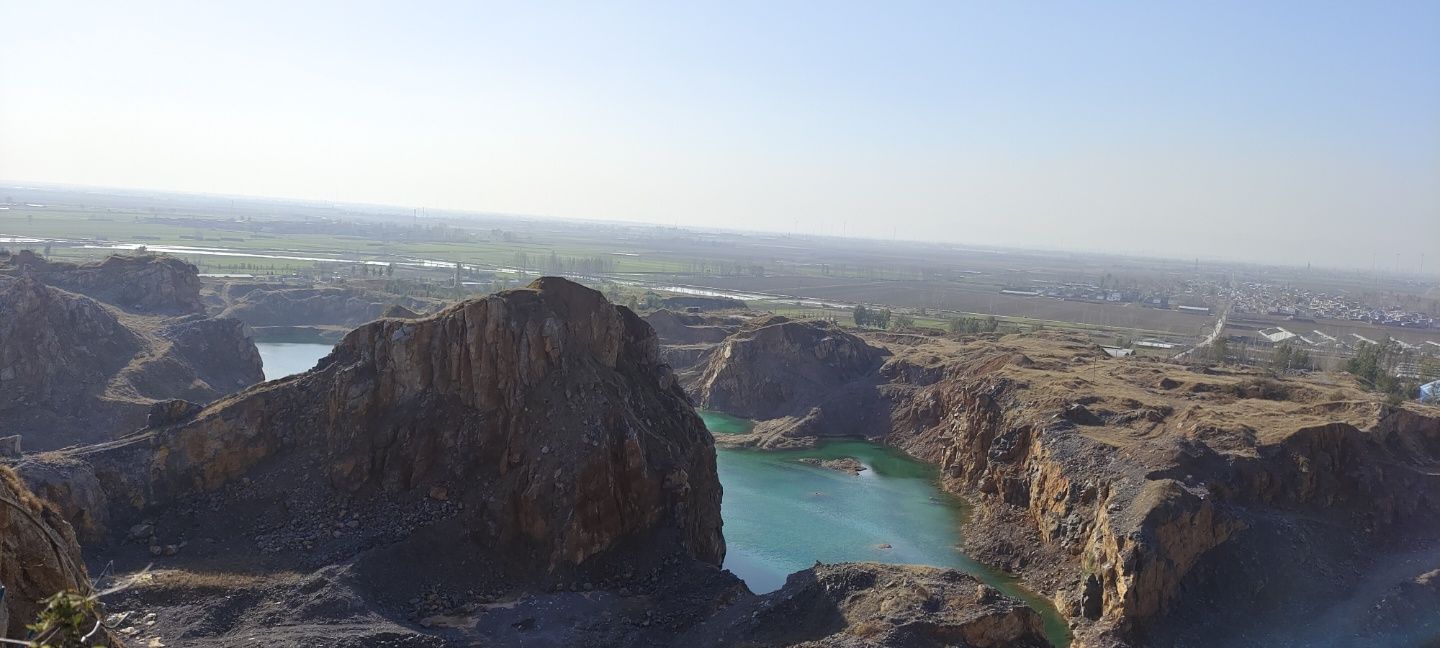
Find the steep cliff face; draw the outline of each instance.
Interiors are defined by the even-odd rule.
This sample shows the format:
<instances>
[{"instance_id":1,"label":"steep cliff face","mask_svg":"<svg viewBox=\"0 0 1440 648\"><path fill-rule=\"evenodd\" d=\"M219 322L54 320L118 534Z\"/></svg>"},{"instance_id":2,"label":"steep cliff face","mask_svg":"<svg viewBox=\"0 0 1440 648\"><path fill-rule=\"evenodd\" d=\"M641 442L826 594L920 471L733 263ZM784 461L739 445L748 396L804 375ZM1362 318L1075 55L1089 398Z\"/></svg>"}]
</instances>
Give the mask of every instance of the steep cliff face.
<instances>
[{"instance_id":1,"label":"steep cliff face","mask_svg":"<svg viewBox=\"0 0 1440 648\"><path fill-rule=\"evenodd\" d=\"M786 409L753 405L788 393L763 382L770 375L783 382L798 365L801 386L825 385L837 397L803 399L806 413L760 421L749 435L725 435L724 442L769 447L809 443L828 434L866 435L941 467L943 486L975 504L964 534L970 555L1020 574L1032 588L1052 596L1061 612L1073 618L1081 646L1129 642L1186 643L1222 637L1212 626L1226 627L1223 643L1252 641L1263 632L1297 632L1296 619L1312 617L1335 605L1337 582L1377 593L1393 581L1362 588L1360 574L1370 572L1412 578L1440 561L1440 410L1389 407L1349 385L1274 379L1243 371L1198 373L1163 363L1113 359L1083 340L1056 333L963 339L866 332L863 341L886 350L882 365L850 364L809 361L834 346L803 339L814 350L793 352L776 343L758 352L751 337L737 335L710 350L704 375L691 386L703 405L764 420ZM1400 556L1430 556L1409 567ZM1354 601L1353 609L1367 610L1377 601Z\"/></svg>"},{"instance_id":2,"label":"steep cliff face","mask_svg":"<svg viewBox=\"0 0 1440 648\"><path fill-rule=\"evenodd\" d=\"M977 504L966 537L974 554L1025 574L1036 588L1054 593L1061 610L1081 620L1081 643L1145 637L1166 641L1193 641L1220 618L1241 637L1285 614L1312 613L1332 603L1334 585L1392 553L1440 542L1440 415L1433 411L1389 408L1354 390L1284 380L1285 401L1252 398L1254 375L1194 375L1178 367L1111 360L1064 337L1043 335L967 345L939 380L909 389L892 413L895 428L888 441L943 468L945 486ZM1281 579L1257 585L1255 573L1269 573ZM1357 560L1358 546L1370 553Z\"/></svg>"},{"instance_id":3,"label":"steep cliff face","mask_svg":"<svg viewBox=\"0 0 1440 648\"><path fill-rule=\"evenodd\" d=\"M143 259L144 267L130 261L92 266L47 263L22 254L19 278L0 273L0 436L21 434L24 449L41 450L106 439L142 426L151 403L172 398L207 401L263 380L260 356L242 324L234 320L215 320L196 313L174 316L134 313L46 283L80 286L97 294L128 295L119 288L102 286L95 271L114 270L113 282L158 281L179 290L190 283L175 276L173 260ZM131 300L130 308L180 309L186 301L172 298Z\"/></svg>"},{"instance_id":4,"label":"steep cliff face","mask_svg":"<svg viewBox=\"0 0 1440 648\"><path fill-rule=\"evenodd\" d=\"M0 615L0 638L20 639L26 637L26 624L33 622L41 609L43 600L61 591L90 592L90 586L78 545L69 526L59 514L31 495L9 467L0 466L0 585L4 586L5 595Z\"/></svg>"},{"instance_id":5,"label":"steep cliff face","mask_svg":"<svg viewBox=\"0 0 1440 648\"><path fill-rule=\"evenodd\" d=\"M882 565L820 565L796 574L782 591L758 598L719 566L725 554L713 441L658 353L655 333L629 310L611 305L598 293L561 279L545 278L526 288L468 301L429 317L376 320L353 331L311 372L259 385L203 408L175 400L154 406L149 430L109 443L27 457L19 467L35 491L61 504L61 511L117 565L162 564L149 583L115 602L126 610L156 612L156 623L142 632L197 645L229 645L263 635L267 645L707 645L1027 646L1044 645L1037 613L955 571Z\"/></svg>"},{"instance_id":6,"label":"steep cliff face","mask_svg":"<svg viewBox=\"0 0 1440 648\"><path fill-rule=\"evenodd\" d=\"M703 364L718 343L739 330L748 319L738 315L726 315L683 313L662 309L646 315L644 319L656 332L661 344L661 356L663 361L677 371L684 382L690 381L698 370L697 365Z\"/></svg>"},{"instance_id":7,"label":"steep cliff face","mask_svg":"<svg viewBox=\"0 0 1440 648\"><path fill-rule=\"evenodd\" d=\"M291 460L319 466L327 487L352 498L435 497L463 505L468 533L483 546L514 549L514 563L534 558L549 569L576 564L627 542L672 542L703 562L719 563L724 554L712 441L666 367L658 362L655 334L629 310L610 305L599 293L561 279L546 278L527 288L469 301L422 320L378 320L351 332L314 371L253 389L215 403L184 422L148 432L127 442L83 453L122 519L147 510L220 488Z\"/></svg>"},{"instance_id":8,"label":"steep cliff face","mask_svg":"<svg viewBox=\"0 0 1440 648\"><path fill-rule=\"evenodd\" d=\"M25 406L57 411L68 406L107 381L109 377L127 365L144 344L139 336L123 325L109 310L89 298L61 293L29 278L0 278L0 356L0 382L6 386L0 393L0 412Z\"/></svg>"},{"instance_id":9,"label":"steep cliff face","mask_svg":"<svg viewBox=\"0 0 1440 648\"><path fill-rule=\"evenodd\" d=\"M201 284L195 266L177 258L154 255L113 255L99 262L79 264L49 261L28 250L14 255L0 256L0 274L14 276L30 276L43 283L87 296L130 312L168 315L205 312L200 296Z\"/></svg>"},{"instance_id":10,"label":"steep cliff face","mask_svg":"<svg viewBox=\"0 0 1440 648\"><path fill-rule=\"evenodd\" d=\"M761 421L751 436L761 440L758 445L779 446L796 440L825 435L866 436L888 429L877 417L885 412L877 387L881 380L878 374L885 352L827 322L815 320L794 321L777 315L751 322L713 349L689 387L700 406Z\"/></svg>"},{"instance_id":11,"label":"steep cliff face","mask_svg":"<svg viewBox=\"0 0 1440 648\"><path fill-rule=\"evenodd\" d=\"M714 344L722 341L736 330L739 326L718 326L703 316L677 313L663 308L647 315L643 318L656 332L662 344L674 345Z\"/></svg>"}]
</instances>

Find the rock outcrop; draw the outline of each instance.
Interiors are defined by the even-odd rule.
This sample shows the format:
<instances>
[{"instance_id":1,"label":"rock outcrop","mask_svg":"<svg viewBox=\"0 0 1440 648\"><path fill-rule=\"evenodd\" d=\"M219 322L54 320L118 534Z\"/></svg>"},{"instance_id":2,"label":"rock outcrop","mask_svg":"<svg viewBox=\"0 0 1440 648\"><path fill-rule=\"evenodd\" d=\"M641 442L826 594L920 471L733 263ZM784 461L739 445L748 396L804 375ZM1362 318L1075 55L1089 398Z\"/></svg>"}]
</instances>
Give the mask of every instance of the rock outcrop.
<instances>
[{"instance_id":1,"label":"rock outcrop","mask_svg":"<svg viewBox=\"0 0 1440 648\"><path fill-rule=\"evenodd\" d=\"M544 278L525 288L467 301L425 318L378 320L355 329L311 371L250 388L202 408L178 399L153 405L150 428L114 442L29 456L18 467L36 493L53 500L94 547L123 571L160 561L153 578L114 599L115 610L156 612L155 624L139 631L199 646L229 645L265 633L267 645L598 645L641 646L742 644L1044 646L1037 613L954 571L868 564L820 566L797 573L781 591L759 598L719 565L725 554L713 441L659 354L655 332L629 310L611 305L598 293L562 279Z\"/></svg>"},{"instance_id":2,"label":"rock outcrop","mask_svg":"<svg viewBox=\"0 0 1440 648\"><path fill-rule=\"evenodd\" d=\"M22 434L25 449L33 451L107 439L143 426L151 403L176 397L205 402L264 379L259 354L241 322L214 318L189 312L194 267L171 259L147 257L82 265L50 263L22 252L8 268L21 271L18 277L0 273L0 436ZM167 287L162 296L151 299L101 281L108 275L114 282ZM128 306L119 307L52 285L49 281L124 300ZM155 315L149 311L181 311L180 315Z\"/></svg>"},{"instance_id":3,"label":"rock outcrop","mask_svg":"<svg viewBox=\"0 0 1440 648\"><path fill-rule=\"evenodd\" d=\"M196 267L178 258L156 255L112 255L99 262L78 264L50 261L30 251L22 251L13 255L0 255L0 274L14 277L29 276L41 283L84 295L127 311L136 313L172 315L205 312L200 297L201 284Z\"/></svg>"},{"instance_id":4,"label":"rock outcrop","mask_svg":"<svg viewBox=\"0 0 1440 648\"><path fill-rule=\"evenodd\" d=\"M0 624L0 638L21 639L26 636L26 624L34 622L46 598L63 591L89 593L91 589L79 548L69 526L57 512L34 497L21 482L10 468L0 465L0 582L5 594L0 610Z\"/></svg>"},{"instance_id":5,"label":"rock outcrop","mask_svg":"<svg viewBox=\"0 0 1440 648\"><path fill-rule=\"evenodd\" d=\"M958 571L925 567L859 563L816 566L790 575L784 587L774 593L735 605L680 638L674 645L709 646L762 645L766 646L911 647L963 646L972 648L1033 647L1050 646L1044 636L1041 619L1037 612Z\"/></svg>"},{"instance_id":6,"label":"rock outcrop","mask_svg":"<svg viewBox=\"0 0 1440 648\"><path fill-rule=\"evenodd\" d=\"M223 305L217 309L220 317L234 318L254 327L336 326L348 329L381 317L389 307L399 307L416 314L434 312L444 305L438 300L410 297L357 287L294 287L259 284L233 284L216 291Z\"/></svg>"},{"instance_id":7,"label":"rock outcrop","mask_svg":"<svg viewBox=\"0 0 1440 648\"><path fill-rule=\"evenodd\" d=\"M858 475L867 469L865 465L856 459L851 457L845 457L833 459L824 459L809 457L798 459L798 461L805 464L845 473L852 475Z\"/></svg>"},{"instance_id":8,"label":"rock outcrop","mask_svg":"<svg viewBox=\"0 0 1440 648\"><path fill-rule=\"evenodd\" d=\"M805 444L835 430L881 440L940 468L944 487L973 503L965 535L969 555L1020 574L1032 588L1052 596L1061 612L1073 619L1080 644L1239 642L1284 628L1297 637L1294 619L1321 614L1347 586L1360 587L1366 572L1389 573L1396 559L1440 547L1440 410L1411 405L1391 406L1352 386L1267 378L1248 371L1192 372L1181 366L1111 357L1082 339L1056 333L957 339L926 336L867 333L864 340L889 352L868 375L858 370L873 364L843 365L827 379L804 376L799 385L826 384L869 410L816 426L797 425L795 415L759 421L750 435L725 435L724 442L771 447ZM735 393L765 394L767 388L734 389L745 381L731 378L715 399L715 376L780 377L800 366L824 373L828 367L774 344L770 353L736 351L751 342L740 334L713 349L705 374L690 387L707 407L762 420L785 409L758 407ZM816 421L833 400L809 399ZM1371 600L1354 603L1359 611L1376 604Z\"/></svg>"},{"instance_id":9,"label":"rock outcrop","mask_svg":"<svg viewBox=\"0 0 1440 648\"><path fill-rule=\"evenodd\" d=\"M684 313L661 309L645 316L645 321L655 329L661 344L661 356L663 361L684 376L694 372L697 365L703 364L716 344L738 331L747 320L746 316Z\"/></svg>"},{"instance_id":10,"label":"rock outcrop","mask_svg":"<svg viewBox=\"0 0 1440 648\"><path fill-rule=\"evenodd\" d=\"M890 443L941 467L944 485L976 504L966 536L971 554L1026 574L1035 588L1054 593L1061 611L1077 619L1099 618L1077 631L1083 641L1140 640L1179 643L1220 637L1210 627L1223 625L1244 637L1280 613L1312 614L1330 603L1338 574L1314 562L1371 569L1391 553L1440 541L1440 412L1388 407L1358 390L1284 380L1286 399L1250 398L1255 377L1248 373L1199 375L1178 366L1118 360L1064 335L1042 334L971 343L951 350L941 371L895 372ZM1267 571L1280 579L1255 590L1254 574ZM935 348L896 352L903 359L931 355ZM1357 559L1354 547L1367 547L1370 555Z\"/></svg>"},{"instance_id":11,"label":"rock outcrop","mask_svg":"<svg viewBox=\"0 0 1440 648\"><path fill-rule=\"evenodd\" d=\"M878 436L888 430L888 413L877 388L882 381L878 373L886 352L828 322L817 320L792 320L778 315L755 320L714 348L689 387L699 406L761 421L746 438L726 439L730 442L747 442L752 438L762 439L761 445L769 447L821 436Z\"/></svg>"},{"instance_id":12,"label":"rock outcrop","mask_svg":"<svg viewBox=\"0 0 1440 648\"><path fill-rule=\"evenodd\" d=\"M379 320L352 331L314 371L260 386L215 403L178 424L147 431L124 442L74 453L90 465L114 505L111 518L127 520L260 474L287 462L320 467L324 487L351 499L424 497L462 506L467 534L517 567L530 561L552 571L634 542L673 542L699 560L718 564L724 554L712 441L666 367L658 362L655 334L630 311L610 305L599 293L561 279L541 279L529 288L468 301L422 320ZM264 479L280 484L287 474Z\"/></svg>"},{"instance_id":13,"label":"rock outcrop","mask_svg":"<svg viewBox=\"0 0 1440 648\"><path fill-rule=\"evenodd\" d=\"M685 314L663 309L647 314L644 319L656 332L662 344L671 345L714 344L722 341L734 332L739 327L731 326L719 326L709 322L707 318L697 315Z\"/></svg>"}]
</instances>

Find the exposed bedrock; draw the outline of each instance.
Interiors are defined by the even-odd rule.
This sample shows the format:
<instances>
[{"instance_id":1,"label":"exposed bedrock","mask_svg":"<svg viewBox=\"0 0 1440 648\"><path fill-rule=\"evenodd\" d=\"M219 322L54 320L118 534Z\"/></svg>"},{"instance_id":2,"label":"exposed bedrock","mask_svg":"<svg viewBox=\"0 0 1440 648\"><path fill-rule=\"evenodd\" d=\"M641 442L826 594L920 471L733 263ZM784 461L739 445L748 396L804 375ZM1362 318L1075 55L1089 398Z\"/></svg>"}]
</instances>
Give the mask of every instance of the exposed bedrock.
<instances>
[{"instance_id":1,"label":"exposed bedrock","mask_svg":"<svg viewBox=\"0 0 1440 648\"><path fill-rule=\"evenodd\" d=\"M887 353L832 324L817 320L791 320L778 315L754 320L712 350L689 385L699 406L760 421L753 433L730 441L774 447L819 436L874 436L888 429L887 405L878 387L883 381L878 372Z\"/></svg>"},{"instance_id":2,"label":"exposed bedrock","mask_svg":"<svg viewBox=\"0 0 1440 648\"><path fill-rule=\"evenodd\" d=\"M578 563L638 536L664 537L705 562L719 563L724 554L712 442L667 368L659 363L654 333L629 310L608 304L599 293L561 279L545 278L527 288L469 301L422 320L383 319L353 330L314 371L256 387L208 406L188 419L113 444L76 451L64 457L86 463L111 502L110 520L126 521L292 460L318 465L327 488L357 499L412 494L465 505L457 515L479 544L515 548L548 567Z\"/></svg>"},{"instance_id":3,"label":"exposed bedrock","mask_svg":"<svg viewBox=\"0 0 1440 648\"><path fill-rule=\"evenodd\" d=\"M953 339L867 333L862 341L888 350L881 365L810 360L865 354L833 354L833 340L808 351L772 342L765 353L751 353L755 336L742 333L717 346L693 391L706 406L763 420L740 443L765 446L804 445L833 430L878 439L940 467L944 486L975 504L965 532L968 551L983 561L1015 571L1074 620L1080 645L1157 641L1197 642L1221 618L1241 646L1265 630L1339 605L1337 590L1391 570L1396 555L1432 557L1397 572L1380 590L1440 565L1440 415L1434 408L1388 406L1350 385L1274 379L1243 371L1192 372L1177 365L1110 358L1082 340L1058 334ZM822 385L864 412L846 412L845 425L827 429L820 418L835 397L774 389L764 379L799 372L801 385ZM798 417L773 404L776 393L803 410Z\"/></svg>"},{"instance_id":4,"label":"exposed bedrock","mask_svg":"<svg viewBox=\"0 0 1440 648\"><path fill-rule=\"evenodd\" d=\"M985 648L1050 646L1044 637L1039 613L958 571L915 566L849 563L829 565L820 564L789 576L784 587L770 594L741 602L717 613L713 618L682 635L673 645L717 647L740 645L775 646L890 647L895 648L957 646Z\"/></svg>"},{"instance_id":5,"label":"exposed bedrock","mask_svg":"<svg viewBox=\"0 0 1440 648\"><path fill-rule=\"evenodd\" d=\"M42 283L86 296L130 312L146 314L172 315L205 312L200 296L201 283L195 266L178 258L155 255L112 255L101 261L81 264L50 261L30 251L22 251L13 255L0 255L0 275L29 276Z\"/></svg>"},{"instance_id":6,"label":"exposed bedrock","mask_svg":"<svg viewBox=\"0 0 1440 648\"><path fill-rule=\"evenodd\" d=\"M69 526L60 514L31 494L11 469L0 465L0 584L4 591L4 600L0 604L0 638L21 639L26 637L26 625L35 622L38 613L44 606L43 601L54 594L65 591L89 593L90 587L79 547Z\"/></svg>"},{"instance_id":7,"label":"exposed bedrock","mask_svg":"<svg viewBox=\"0 0 1440 648\"><path fill-rule=\"evenodd\" d=\"M725 554L713 441L658 353L655 332L627 309L608 304L599 293L561 279L544 278L525 288L465 302L426 318L380 319L354 330L313 371L257 386L204 407L177 399L154 404L145 431L105 444L27 456L18 466L36 493L53 501L96 551L121 563L160 563L149 583L117 598L127 609L156 611L155 623L143 631L199 646L224 646L264 633L268 645L552 645L619 645L1044 646L1037 613L954 570L865 564L820 565L794 574L781 591L758 597L719 566Z\"/></svg>"},{"instance_id":8,"label":"exposed bedrock","mask_svg":"<svg viewBox=\"0 0 1440 648\"><path fill-rule=\"evenodd\" d=\"M23 434L23 447L30 451L51 449L71 444L106 440L141 427L152 402L175 398L205 402L263 380L260 357L244 325L235 320L209 318L192 310L194 267L174 259L147 256L83 265L52 263L24 253L0 260L0 436ZM164 298L131 294L125 284L131 281L169 286ZM121 304L104 303L89 295L109 296ZM84 295L59 286L89 291Z\"/></svg>"},{"instance_id":9,"label":"exposed bedrock","mask_svg":"<svg viewBox=\"0 0 1440 648\"><path fill-rule=\"evenodd\" d=\"M337 286L299 287L270 284L228 283L216 287L213 296L219 316L238 319L253 327L333 326L353 327L386 315L388 309L399 308L397 315L408 312L411 317L438 310L445 304L441 300L404 296L362 287Z\"/></svg>"}]
</instances>

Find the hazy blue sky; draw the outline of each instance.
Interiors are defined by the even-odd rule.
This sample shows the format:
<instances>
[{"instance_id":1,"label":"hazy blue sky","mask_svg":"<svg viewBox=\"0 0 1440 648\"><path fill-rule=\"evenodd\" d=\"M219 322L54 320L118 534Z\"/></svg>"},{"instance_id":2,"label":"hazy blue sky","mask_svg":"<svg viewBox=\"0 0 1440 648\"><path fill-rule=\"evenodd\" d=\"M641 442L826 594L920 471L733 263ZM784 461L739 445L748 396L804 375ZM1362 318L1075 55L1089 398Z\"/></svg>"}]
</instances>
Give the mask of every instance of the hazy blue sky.
<instances>
[{"instance_id":1,"label":"hazy blue sky","mask_svg":"<svg viewBox=\"0 0 1440 648\"><path fill-rule=\"evenodd\" d=\"M1369 266L1373 255L1392 268L1397 251L1412 270L1424 250L1440 268L1440 2L872 2L608 2L483 4L464 2L0 2L0 178L415 205L560 216L997 244Z\"/></svg>"}]
</instances>

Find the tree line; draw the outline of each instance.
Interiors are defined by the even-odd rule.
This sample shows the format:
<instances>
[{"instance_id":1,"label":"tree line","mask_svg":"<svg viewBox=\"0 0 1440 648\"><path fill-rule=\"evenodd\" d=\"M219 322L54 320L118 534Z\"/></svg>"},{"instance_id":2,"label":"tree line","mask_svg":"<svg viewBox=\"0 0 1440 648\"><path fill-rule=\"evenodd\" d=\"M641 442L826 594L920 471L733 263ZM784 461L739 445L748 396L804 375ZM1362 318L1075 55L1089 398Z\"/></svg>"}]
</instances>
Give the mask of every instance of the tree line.
<instances>
[{"instance_id":1,"label":"tree line","mask_svg":"<svg viewBox=\"0 0 1440 648\"><path fill-rule=\"evenodd\" d=\"M965 317L950 319L949 324L949 330L953 333L974 334L995 332L999 326L999 321L993 314L984 318Z\"/></svg>"},{"instance_id":2,"label":"tree line","mask_svg":"<svg viewBox=\"0 0 1440 648\"><path fill-rule=\"evenodd\" d=\"M889 309L868 309L862 305L856 305L852 312L853 319L856 325L863 328L873 328L886 329L891 326L893 315ZM914 325L912 317L909 324Z\"/></svg>"}]
</instances>

